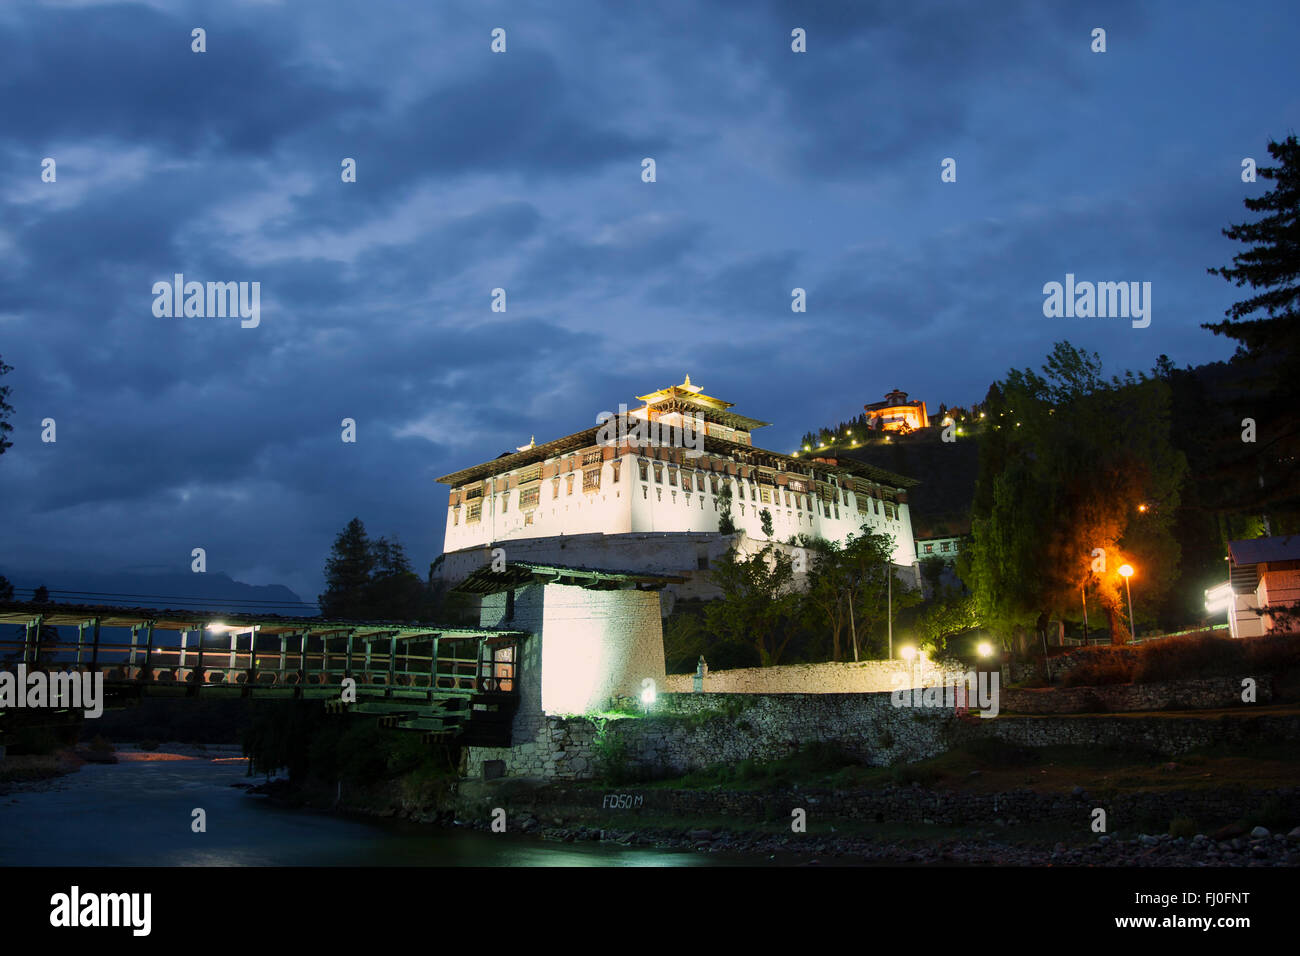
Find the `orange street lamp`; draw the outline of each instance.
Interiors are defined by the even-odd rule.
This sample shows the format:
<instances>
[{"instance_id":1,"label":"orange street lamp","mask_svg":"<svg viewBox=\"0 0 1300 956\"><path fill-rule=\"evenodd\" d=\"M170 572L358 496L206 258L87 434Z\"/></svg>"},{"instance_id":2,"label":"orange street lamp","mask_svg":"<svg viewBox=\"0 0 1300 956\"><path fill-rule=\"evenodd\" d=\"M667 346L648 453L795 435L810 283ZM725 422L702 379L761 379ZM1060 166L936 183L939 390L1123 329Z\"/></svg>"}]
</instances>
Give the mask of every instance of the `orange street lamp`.
<instances>
[{"instance_id":1,"label":"orange street lamp","mask_svg":"<svg viewBox=\"0 0 1300 956\"><path fill-rule=\"evenodd\" d=\"M1132 633L1131 637L1136 638L1135 621L1133 615L1133 607L1131 595L1131 587L1129 581L1135 570L1130 565L1126 563L1119 568L1119 573L1124 577L1130 612L1130 628Z\"/></svg>"}]
</instances>

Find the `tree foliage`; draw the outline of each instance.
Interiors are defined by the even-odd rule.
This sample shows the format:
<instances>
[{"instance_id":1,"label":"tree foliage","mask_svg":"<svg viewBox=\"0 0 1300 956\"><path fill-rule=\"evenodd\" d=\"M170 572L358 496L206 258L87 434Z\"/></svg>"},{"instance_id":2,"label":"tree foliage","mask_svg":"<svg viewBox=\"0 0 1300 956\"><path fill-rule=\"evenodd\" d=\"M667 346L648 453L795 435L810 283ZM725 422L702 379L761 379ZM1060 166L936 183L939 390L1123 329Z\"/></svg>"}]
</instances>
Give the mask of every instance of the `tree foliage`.
<instances>
[{"instance_id":1,"label":"tree foliage","mask_svg":"<svg viewBox=\"0 0 1300 956\"><path fill-rule=\"evenodd\" d=\"M12 442L6 437L12 432L12 426L8 419L14 410L8 401L12 386L0 385L0 454L3 454L6 449L12 446ZM13 370L11 366L6 365L0 356L0 378Z\"/></svg>"},{"instance_id":2,"label":"tree foliage","mask_svg":"<svg viewBox=\"0 0 1300 956\"><path fill-rule=\"evenodd\" d=\"M1286 533L1300 527L1300 144L1294 134L1281 142L1270 142L1267 148L1278 164L1257 169L1260 177L1277 185L1260 197L1243 200L1248 211L1262 214L1256 221L1231 225L1222 234L1249 247L1233 257L1233 266L1207 269L1239 287L1250 286L1256 292L1227 308L1225 320L1202 326L1238 342L1238 352L1232 364L1238 393L1231 401L1235 420L1217 434L1215 476L1224 480L1220 509L1272 513L1284 524L1274 533ZM1248 417L1258 430L1254 441L1242 441L1240 430Z\"/></svg>"},{"instance_id":3,"label":"tree foliage","mask_svg":"<svg viewBox=\"0 0 1300 956\"><path fill-rule=\"evenodd\" d=\"M811 557L806 591L802 600L828 631L831 639L830 660L837 661L845 659L850 648L855 660L863 656L870 636L887 616L889 610L888 577L894 545L892 536L873 532L868 524L857 535L850 534L842 546L837 542L805 535L799 540L809 551ZM894 603L894 613L905 604L905 589L900 586L895 589L900 600Z\"/></svg>"},{"instance_id":4,"label":"tree foliage","mask_svg":"<svg viewBox=\"0 0 1300 956\"><path fill-rule=\"evenodd\" d=\"M719 532L725 535L734 534L736 530L732 509L733 494L730 481L725 475L721 480L721 486L719 492Z\"/></svg>"},{"instance_id":5,"label":"tree foliage","mask_svg":"<svg viewBox=\"0 0 1300 956\"><path fill-rule=\"evenodd\" d=\"M948 588L937 592L921 611L917 619L917 627L921 635L921 644L931 652L931 656L937 659L945 655L951 638L981 626L981 620L975 596L971 594L962 594L958 588Z\"/></svg>"},{"instance_id":6,"label":"tree foliage","mask_svg":"<svg viewBox=\"0 0 1300 956\"><path fill-rule=\"evenodd\" d=\"M318 598L322 616L327 618L397 620L412 620L426 617L430 611L430 596L424 583L413 572L403 546L397 539L381 538L371 541L360 518L353 518L336 538L326 565L326 589Z\"/></svg>"},{"instance_id":7,"label":"tree foliage","mask_svg":"<svg viewBox=\"0 0 1300 956\"><path fill-rule=\"evenodd\" d=\"M1112 638L1121 641L1126 633L1119 620L1123 581L1117 571L1125 561L1135 566L1145 602L1152 605L1177 577L1178 548L1171 531L1187 460L1170 442L1168 385L1158 379L1130 373L1104 381L1099 357L1062 342L1056 345L1040 373L1014 369L991 387L986 405L994 425L981 435L980 466L972 515L973 542L959 560L959 574L973 584L977 616L1004 635L1035 622L1040 628L1078 607L1086 587L1110 617Z\"/></svg>"},{"instance_id":8,"label":"tree foliage","mask_svg":"<svg viewBox=\"0 0 1300 956\"><path fill-rule=\"evenodd\" d=\"M716 563L709 576L722 593L720 598L707 604L704 611L706 625L722 640L751 644L757 652L762 667L778 664L797 630L798 595L793 591L793 560L771 543L761 550L747 557L739 555L735 547L730 548Z\"/></svg>"}]
</instances>

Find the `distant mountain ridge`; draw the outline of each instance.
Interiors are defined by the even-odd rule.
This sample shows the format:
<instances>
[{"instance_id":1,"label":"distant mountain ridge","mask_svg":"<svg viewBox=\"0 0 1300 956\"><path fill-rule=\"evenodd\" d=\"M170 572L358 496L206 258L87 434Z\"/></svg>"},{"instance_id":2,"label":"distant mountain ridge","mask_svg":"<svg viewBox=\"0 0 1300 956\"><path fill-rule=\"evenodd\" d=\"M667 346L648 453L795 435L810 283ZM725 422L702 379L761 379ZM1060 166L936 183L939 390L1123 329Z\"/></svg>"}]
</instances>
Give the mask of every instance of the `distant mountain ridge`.
<instances>
[{"instance_id":1,"label":"distant mountain ridge","mask_svg":"<svg viewBox=\"0 0 1300 956\"><path fill-rule=\"evenodd\" d=\"M49 589L51 602L70 604L90 604L214 611L237 611L294 616L316 616L318 612L315 602L304 604L297 594L283 585L250 585L233 579L223 572L177 573L78 571L50 571L28 572L0 565L0 573L14 586L14 600L30 600L34 589L43 585Z\"/></svg>"}]
</instances>

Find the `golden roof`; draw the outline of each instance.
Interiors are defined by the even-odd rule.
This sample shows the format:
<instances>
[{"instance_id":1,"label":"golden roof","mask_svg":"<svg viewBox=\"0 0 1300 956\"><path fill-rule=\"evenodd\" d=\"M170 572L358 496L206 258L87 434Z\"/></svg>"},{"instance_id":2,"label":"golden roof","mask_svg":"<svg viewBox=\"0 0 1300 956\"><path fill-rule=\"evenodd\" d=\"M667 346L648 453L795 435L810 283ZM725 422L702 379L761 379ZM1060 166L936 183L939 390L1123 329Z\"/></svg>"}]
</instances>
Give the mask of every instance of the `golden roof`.
<instances>
[{"instance_id":1,"label":"golden roof","mask_svg":"<svg viewBox=\"0 0 1300 956\"><path fill-rule=\"evenodd\" d=\"M672 398L687 398L694 402L720 409L730 408L735 404L702 394L702 387L691 384L689 373L682 384L658 390L650 394L642 396L636 396L637 400L644 402L648 405L656 404Z\"/></svg>"}]
</instances>

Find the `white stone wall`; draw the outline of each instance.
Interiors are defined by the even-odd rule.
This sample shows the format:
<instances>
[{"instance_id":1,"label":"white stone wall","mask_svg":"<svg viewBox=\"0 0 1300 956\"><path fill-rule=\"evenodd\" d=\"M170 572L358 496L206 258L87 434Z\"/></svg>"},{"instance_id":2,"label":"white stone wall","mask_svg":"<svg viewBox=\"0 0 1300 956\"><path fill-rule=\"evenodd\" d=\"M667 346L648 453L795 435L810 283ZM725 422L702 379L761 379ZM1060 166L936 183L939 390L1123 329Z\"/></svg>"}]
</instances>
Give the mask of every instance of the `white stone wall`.
<instances>
[{"instance_id":1,"label":"white stone wall","mask_svg":"<svg viewBox=\"0 0 1300 956\"><path fill-rule=\"evenodd\" d=\"M531 584L516 590L513 617L507 619L507 593L485 596L480 613L481 627L514 628L531 632L525 643L518 673L520 700L512 730L515 741L533 739L545 714L582 714L604 708L612 696L639 697L644 679L649 678L662 688L665 672L659 592L629 589L595 590L557 584Z\"/></svg>"},{"instance_id":2,"label":"white stone wall","mask_svg":"<svg viewBox=\"0 0 1300 956\"><path fill-rule=\"evenodd\" d=\"M665 674L662 627L658 592L627 589L604 591L557 585L546 585L542 631L542 670L541 709L548 714L581 714L603 708L611 697L640 695L643 680L649 678L661 687Z\"/></svg>"},{"instance_id":3,"label":"white stone wall","mask_svg":"<svg viewBox=\"0 0 1300 956\"><path fill-rule=\"evenodd\" d=\"M789 693L870 693L887 692L902 687L927 686L961 677L966 671L959 668L941 668L930 662L920 666L903 661L866 661L862 662L827 662L709 671L704 680L704 693L782 694ZM694 674L676 674L665 677L664 688L665 692L690 693L694 691Z\"/></svg>"},{"instance_id":4,"label":"white stone wall","mask_svg":"<svg viewBox=\"0 0 1300 956\"><path fill-rule=\"evenodd\" d=\"M717 532L720 515L719 499L709 491L697 492L695 476L711 474L693 469L689 463L682 468L693 475L691 492L669 483L669 464L647 460L647 481L640 480L640 456L630 453L619 458L619 482L613 480L614 460L603 462L599 489L583 492L581 471L560 475L556 498L550 478L541 480L539 501L528 524L519 504L520 490L499 491L483 496L480 521L466 521L466 508L447 510L444 553L518 539L594 533ZM773 489L777 501L762 503L760 486L749 480L733 479L733 516L737 529L756 539L765 538L761 531L761 512L766 507L773 515L773 539L783 541L804 533L842 542L866 523L873 531L892 535L895 541L894 564L908 567L917 562L908 504L895 504L895 519L886 518L884 503L847 491L825 513L821 502L813 502L813 509L785 505L785 490ZM654 482L654 464L661 464L661 482ZM572 493L568 489L568 476L574 476Z\"/></svg>"},{"instance_id":5,"label":"white stone wall","mask_svg":"<svg viewBox=\"0 0 1300 956\"><path fill-rule=\"evenodd\" d=\"M468 522L464 506L457 520L454 508L448 507L444 545L444 552L521 538L596 533L616 534L635 530L632 525L633 467L634 455L622 457L618 483L613 481L613 461L603 462L599 489L587 492L582 491L583 473L578 471L559 476L557 498L550 478L541 480L538 505L532 511L532 523L527 523L520 505L520 490L498 491L482 497L482 515L478 522ZM574 476L572 493L568 492L568 478Z\"/></svg>"}]
</instances>

